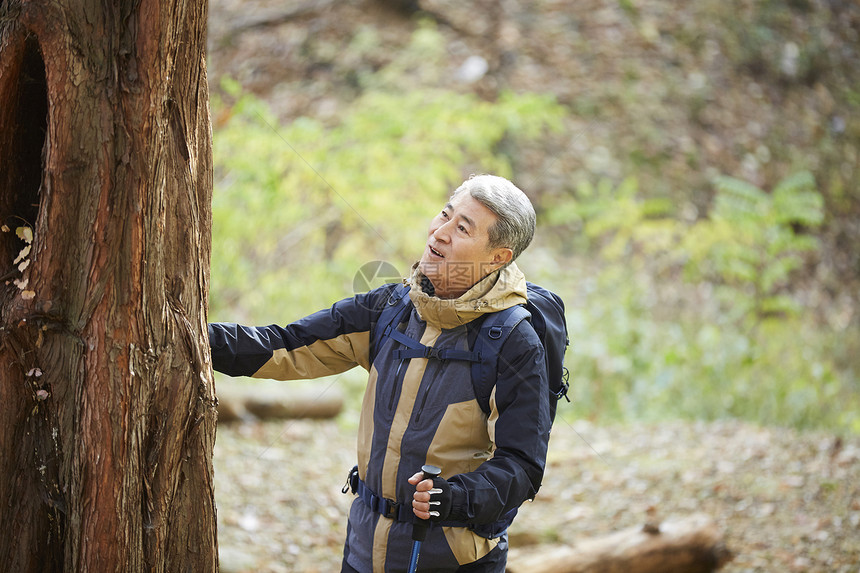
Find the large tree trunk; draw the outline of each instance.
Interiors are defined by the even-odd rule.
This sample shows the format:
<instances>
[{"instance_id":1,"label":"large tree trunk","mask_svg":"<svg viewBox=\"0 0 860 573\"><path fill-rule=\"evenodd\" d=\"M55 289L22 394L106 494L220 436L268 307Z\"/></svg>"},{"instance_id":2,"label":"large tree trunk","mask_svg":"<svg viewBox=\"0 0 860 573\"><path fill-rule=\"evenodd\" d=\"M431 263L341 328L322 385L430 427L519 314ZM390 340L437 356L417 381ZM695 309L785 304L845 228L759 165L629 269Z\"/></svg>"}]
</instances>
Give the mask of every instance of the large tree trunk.
<instances>
[{"instance_id":1,"label":"large tree trunk","mask_svg":"<svg viewBox=\"0 0 860 573\"><path fill-rule=\"evenodd\" d=\"M212 459L216 413L205 326L210 237L211 151L205 59L206 3L177 0L119 0L112 2L61 0L0 0L0 225L0 484L0 569L19 572L74 571L216 571L217 552Z\"/></svg>"}]
</instances>

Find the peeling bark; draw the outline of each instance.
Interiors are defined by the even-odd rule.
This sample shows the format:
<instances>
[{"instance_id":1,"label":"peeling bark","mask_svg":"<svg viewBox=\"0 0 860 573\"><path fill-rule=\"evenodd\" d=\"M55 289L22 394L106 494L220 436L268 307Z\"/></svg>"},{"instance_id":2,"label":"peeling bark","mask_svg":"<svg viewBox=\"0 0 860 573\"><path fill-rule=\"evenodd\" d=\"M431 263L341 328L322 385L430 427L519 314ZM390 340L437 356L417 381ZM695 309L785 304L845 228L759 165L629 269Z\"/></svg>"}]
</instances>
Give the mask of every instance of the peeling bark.
<instances>
[{"instance_id":1,"label":"peeling bark","mask_svg":"<svg viewBox=\"0 0 860 573\"><path fill-rule=\"evenodd\" d=\"M206 3L175 0L104 3L0 0L0 225L0 350L0 531L17 533L0 537L0 562L12 571L216 571L217 552L212 460L216 412L206 333L212 175L205 55ZM28 255L14 262L26 245L14 229L29 226L33 236Z\"/></svg>"}]
</instances>

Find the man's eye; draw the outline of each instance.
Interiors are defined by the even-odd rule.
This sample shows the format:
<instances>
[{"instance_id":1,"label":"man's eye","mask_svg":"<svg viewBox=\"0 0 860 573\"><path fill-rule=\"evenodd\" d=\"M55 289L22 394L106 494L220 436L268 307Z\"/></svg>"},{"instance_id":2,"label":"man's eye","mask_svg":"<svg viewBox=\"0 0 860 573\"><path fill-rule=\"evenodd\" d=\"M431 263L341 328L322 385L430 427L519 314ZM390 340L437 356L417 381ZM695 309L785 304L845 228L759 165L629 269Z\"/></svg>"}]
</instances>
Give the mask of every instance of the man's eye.
<instances>
[{"instance_id":1,"label":"man's eye","mask_svg":"<svg viewBox=\"0 0 860 573\"><path fill-rule=\"evenodd\" d=\"M458 228L461 231L468 234L468 230L462 225L459 225Z\"/></svg>"},{"instance_id":2,"label":"man's eye","mask_svg":"<svg viewBox=\"0 0 860 573\"><path fill-rule=\"evenodd\" d=\"M442 217L447 219L448 217L447 211L443 210L442 209L441 214Z\"/></svg>"}]
</instances>

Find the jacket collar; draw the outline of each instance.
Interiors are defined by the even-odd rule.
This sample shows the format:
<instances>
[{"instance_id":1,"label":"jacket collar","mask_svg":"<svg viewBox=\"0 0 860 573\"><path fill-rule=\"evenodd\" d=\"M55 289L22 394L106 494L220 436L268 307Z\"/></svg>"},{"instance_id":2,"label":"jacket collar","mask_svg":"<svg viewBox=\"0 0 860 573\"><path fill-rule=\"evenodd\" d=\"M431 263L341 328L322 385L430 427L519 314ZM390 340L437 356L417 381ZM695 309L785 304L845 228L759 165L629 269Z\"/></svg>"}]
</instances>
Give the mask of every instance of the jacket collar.
<instances>
[{"instance_id":1,"label":"jacket collar","mask_svg":"<svg viewBox=\"0 0 860 573\"><path fill-rule=\"evenodd\" d=\"M453 328L467 323L485 314L499 311L527 301L525 276L514 263L492 273L477 283L457 299L443 299L427 293L424 287L429 281L420 271L416 262L409 280L410 288L409 295L421 319L432 325L445 329Z\"/></svg>"}]
</instances>

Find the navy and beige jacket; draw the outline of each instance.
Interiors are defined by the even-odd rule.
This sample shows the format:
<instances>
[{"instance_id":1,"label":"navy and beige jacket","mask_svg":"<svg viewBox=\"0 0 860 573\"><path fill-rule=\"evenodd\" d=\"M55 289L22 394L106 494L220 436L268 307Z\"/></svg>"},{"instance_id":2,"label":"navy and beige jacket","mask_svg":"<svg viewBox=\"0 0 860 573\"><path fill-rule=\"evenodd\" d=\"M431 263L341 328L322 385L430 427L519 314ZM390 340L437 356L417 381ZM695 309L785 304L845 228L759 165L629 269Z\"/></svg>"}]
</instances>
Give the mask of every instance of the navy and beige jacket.
<instances>
[{"instance_id":1,"label":"navy and beige jacket","mask_svg":"<svg viewBox=\"0 0 860 573\"><path fill-rule=\"evenodd\" d=\"M248 327L225 323L209 324L214 369L229 375L279 379L306 379L339 373L359 365L370 372L361 412L357 443L358 472L364 497L356 498L350 511L344 558L360 572L404 570L409 559L412 527L411 503L414 487L406 482L424 463L438 466L452 487L453 507L449 521L433 525L421 550L421 569L453 569L481 558L494 548L519 506L536 495L543 475L550 427L547 380L543 347L527 320L518 325L503 346L488 416L476 401L470 377L470 362L419 358L396 360L394 352L401 344L390 338L373 342L374 327L397 285L387 285L342 301L286 326ZM526 301L526 283L522 272L513 264L485 278L457 300L440 299L425 292L426 279L416 270L411 278L410 303L398 326L401 332L429 347L469 349L478 331L482 316ZM386 502L374 512L367 501L373 497Z\"/></svg>"}]
</instances>

